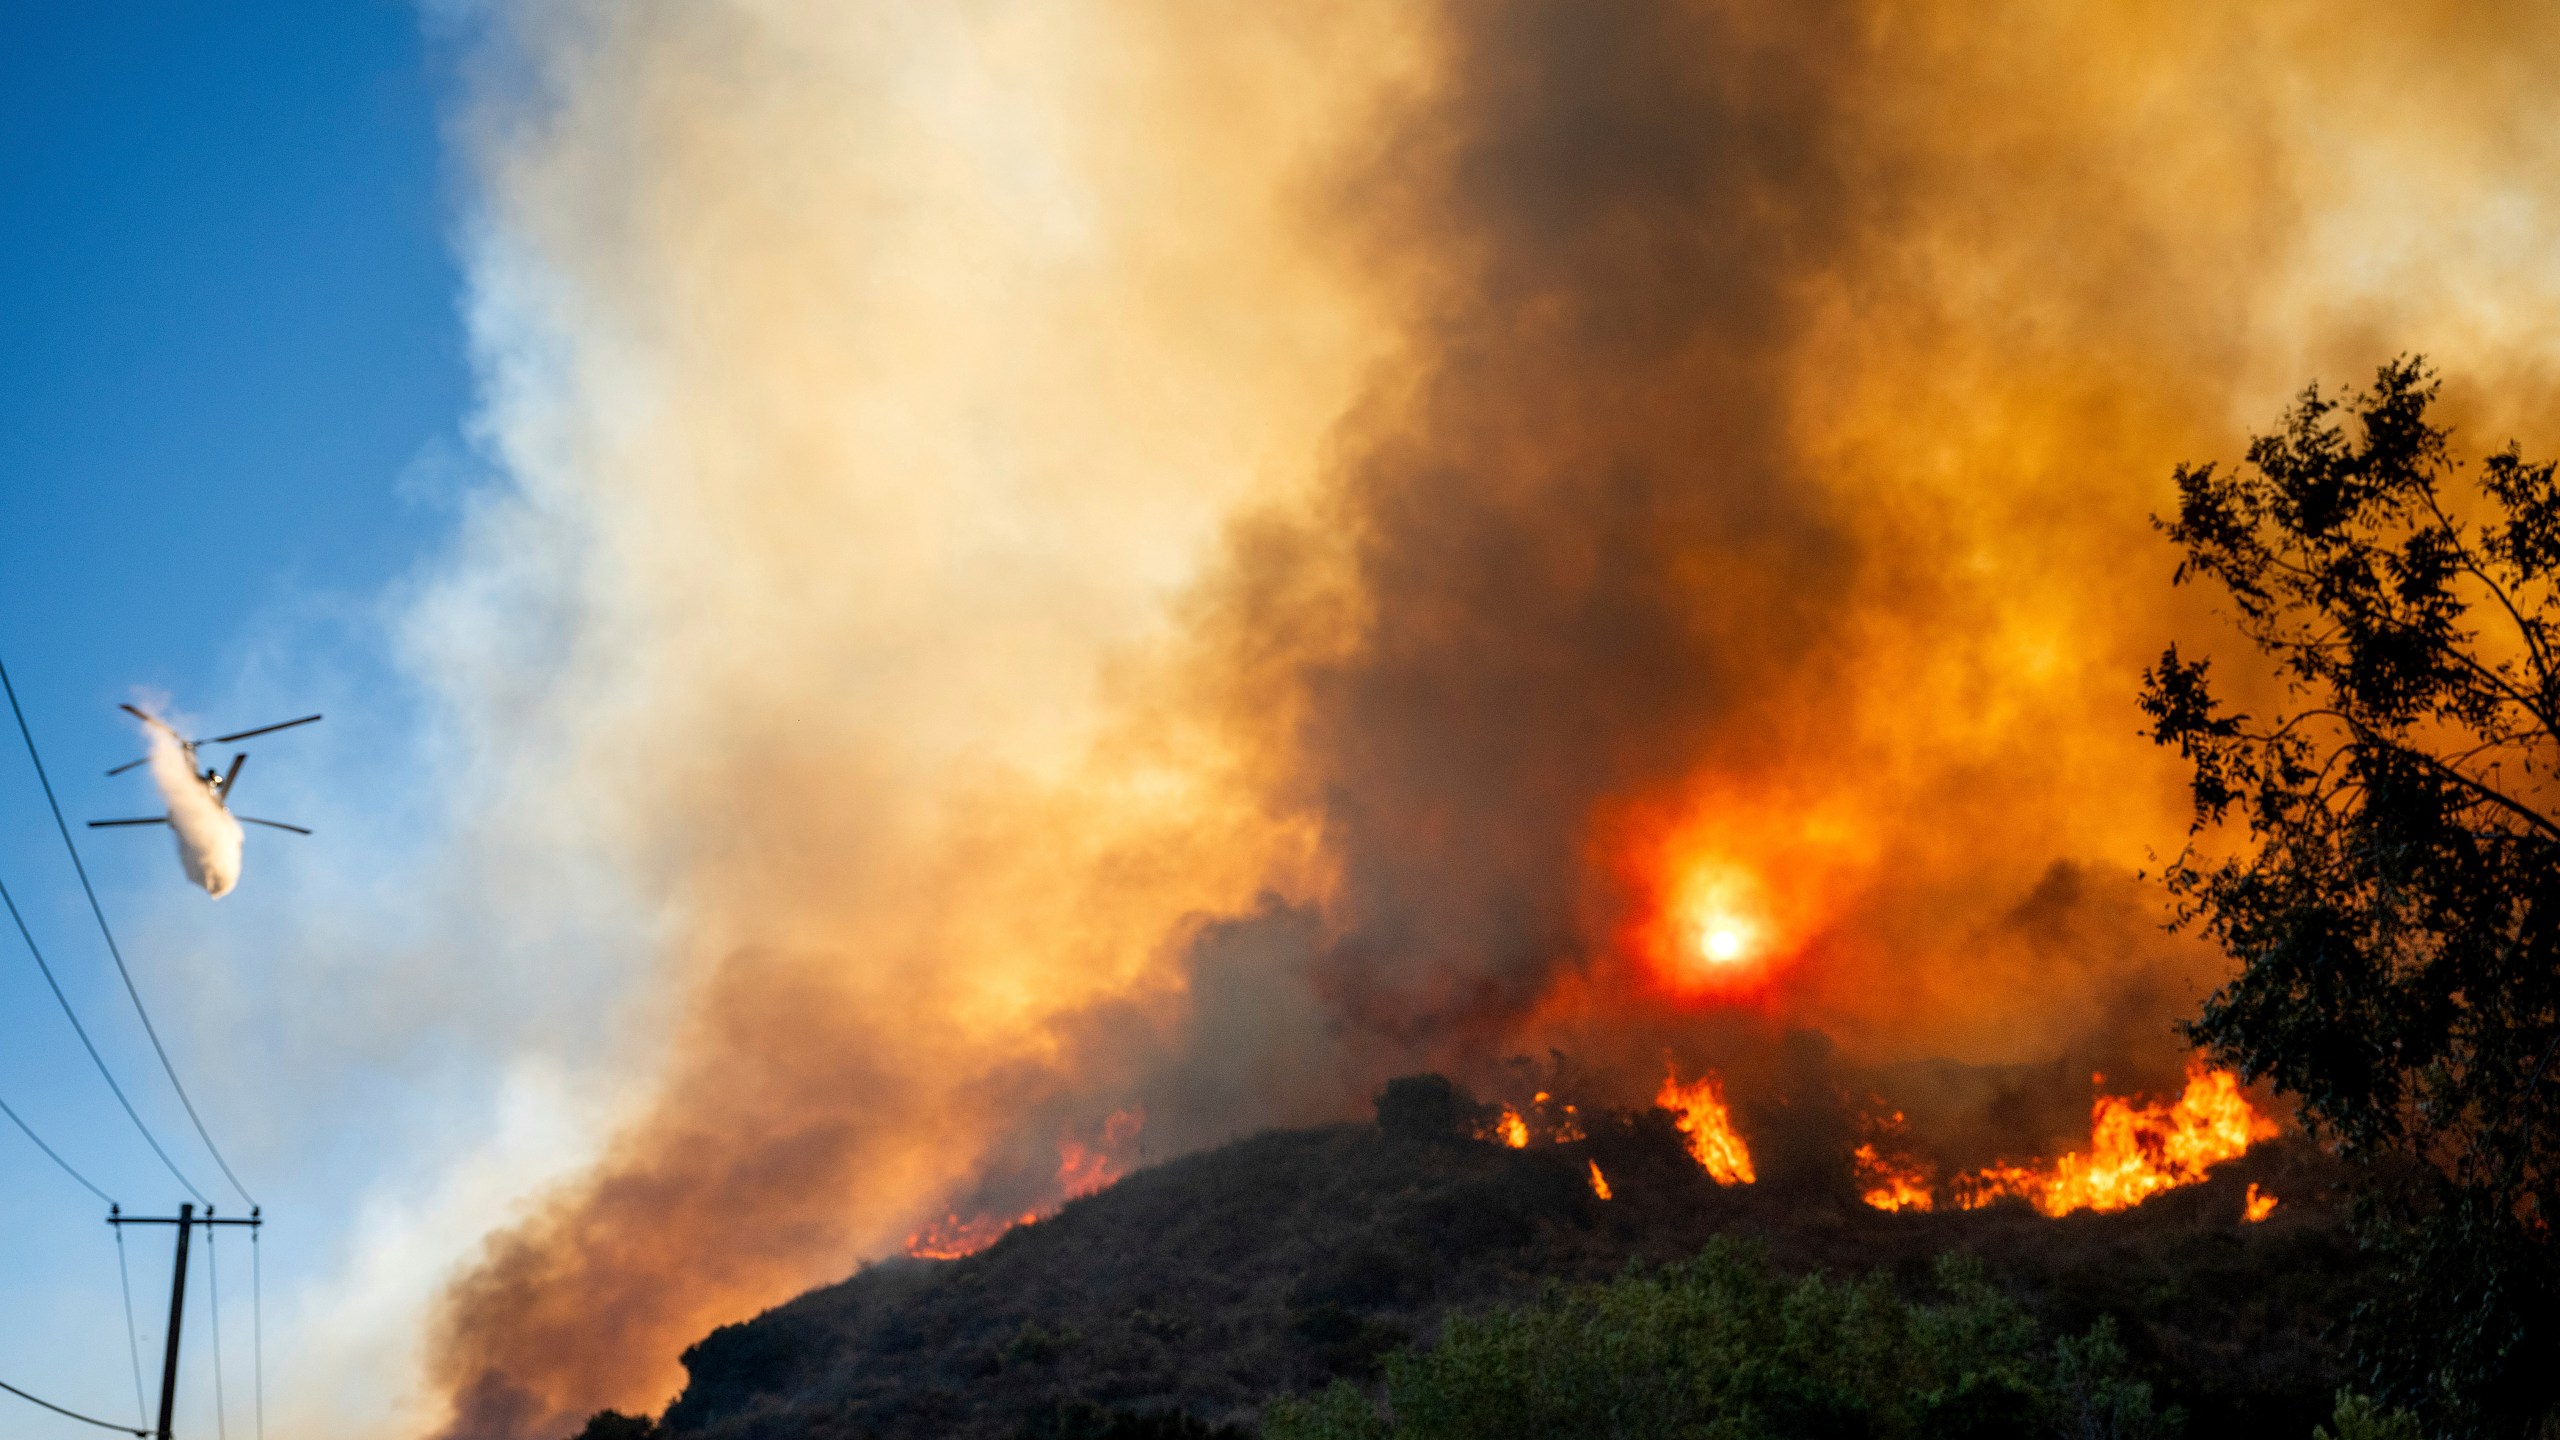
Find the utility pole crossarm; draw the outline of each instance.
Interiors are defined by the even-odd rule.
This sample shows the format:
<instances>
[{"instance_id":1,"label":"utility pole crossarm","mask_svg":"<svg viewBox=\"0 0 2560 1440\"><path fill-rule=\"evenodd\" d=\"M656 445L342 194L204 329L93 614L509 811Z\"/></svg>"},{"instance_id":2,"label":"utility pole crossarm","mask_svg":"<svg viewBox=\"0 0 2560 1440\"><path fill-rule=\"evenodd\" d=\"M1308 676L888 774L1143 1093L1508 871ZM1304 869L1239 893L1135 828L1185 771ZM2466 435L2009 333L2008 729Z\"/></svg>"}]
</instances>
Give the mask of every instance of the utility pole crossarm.
<instances>
[{"instance_id":1,"label":"utility pole crossarm","mask_svg":"<svg viewBox=\"0 0 2560 1440\"><path fill-rule=\"evenodd\" d=\"M209 1214L196 1216L145 1217L111 1214L107 1222L114 1225L171 1225L261 1227L264 1223L262 1218L215 1217ZM193 1210L190 1203L181 1206L182 1211Z\"/></svg>"},{"instance_id":2,"label":"utility pole crossarm","mask_svg":"<svg viewBox=\"0 0 2560 1440\"><path fill-rule=\"evenodd\" d=\"M165 1352L155 1440L172 1440L171 1433L179 1358L188 1257L192 1232L198 1226L262 1227L263 1219L256 1206L248 1218L217 1218L209 1205L204 1215L196 1215L194 1203L182 1203L176 1217L127 1217L112 1203L108 1220L111 1225L171 1225L177 1229L170 1313Z\"/></svg>"}]
</instances>

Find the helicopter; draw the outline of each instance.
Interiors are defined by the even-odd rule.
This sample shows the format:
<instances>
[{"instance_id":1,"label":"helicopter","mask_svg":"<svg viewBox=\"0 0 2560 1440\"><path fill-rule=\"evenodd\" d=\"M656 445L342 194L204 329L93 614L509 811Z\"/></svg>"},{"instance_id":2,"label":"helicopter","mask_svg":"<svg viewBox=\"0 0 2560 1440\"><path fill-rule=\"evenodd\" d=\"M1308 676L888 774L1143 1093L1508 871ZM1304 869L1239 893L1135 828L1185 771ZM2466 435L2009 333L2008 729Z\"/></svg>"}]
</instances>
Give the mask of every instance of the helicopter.
<instances>
[{"instance_id":1,"label":"helicopter","mask_svg":"<svg viewBox=\"0 0 2560 1440\"><path fill-rule=\"evenodd\" d=\"M226 744L319 721L320 713L206 739L186 739L160 718L127 703L119 707L143 724L152 741L149 755L105 772L110 778L147 764L168 810L162 816L89 821L89 828L169 825L176 838L181 864L189 880L218 900L236 887L240 873L244 823L309 835L310 829L289 823L233 814L227 803L248 757L245 752L234 754L227 772L214 765L198 770L198 746Z\"/></svg>"}]
</instances>

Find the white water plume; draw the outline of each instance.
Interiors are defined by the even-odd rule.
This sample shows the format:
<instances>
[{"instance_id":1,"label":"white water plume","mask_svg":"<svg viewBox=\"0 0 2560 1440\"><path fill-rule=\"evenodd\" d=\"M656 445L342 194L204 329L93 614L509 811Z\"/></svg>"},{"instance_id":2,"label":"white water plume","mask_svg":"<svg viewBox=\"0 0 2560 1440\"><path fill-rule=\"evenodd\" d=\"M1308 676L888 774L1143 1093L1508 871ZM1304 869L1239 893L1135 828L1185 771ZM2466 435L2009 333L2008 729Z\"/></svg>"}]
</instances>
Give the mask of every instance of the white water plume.
<instances>
[{"instance_id":1,"label":"white water plume","mask_svg":"<svg viewBox=\"0 0 2560 1440\"><path fill-rule=\"evenodd\" d=\"M236 888L242 867L243 828L192 770L189 753L161 727L144 726L149 745L149 771L166 807L168 825L176 839L180 861L188 879L217 900Z\"/></svg>"}]
</instances>

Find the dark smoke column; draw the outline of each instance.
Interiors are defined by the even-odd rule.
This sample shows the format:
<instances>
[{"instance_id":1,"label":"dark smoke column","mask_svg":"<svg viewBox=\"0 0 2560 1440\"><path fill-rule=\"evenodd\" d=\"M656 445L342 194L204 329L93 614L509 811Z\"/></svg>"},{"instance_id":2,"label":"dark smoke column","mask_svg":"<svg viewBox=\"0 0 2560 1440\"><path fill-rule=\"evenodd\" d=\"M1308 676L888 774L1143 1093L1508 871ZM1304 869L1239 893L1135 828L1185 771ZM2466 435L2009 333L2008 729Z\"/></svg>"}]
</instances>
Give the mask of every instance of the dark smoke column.
<instances>
[{"instance_id":1,"label":"dark smoke column","mask_svg":"<svg viewBox=\"0 0 2560 1440\"><path fill-rule=\"evenodd\" d=\"M1323 993L1377 1075L1417 1064L1477 1062L1566 965L1598 946L1611 897L1596 895L1585 849L1594 805L1668 786L1719 755L1743 761L1791 675L1819 659L1859 556L1788 454L1788 384L1797 300L1851 233L1837 98L1855 78L1857 15L1846 5L1504 3L1449 5L1441 85L1338 190L1351 245L1376 272L1408 290L1412 357L1349 419L1342 464L1297 544L1242 546L1226 620L1243 669L1272 636L1326 631L1294 608L1318 602L1359 618L1295 664L1288 751L1297 801L1315 806L1341 875L1336 939L1316 961ZM1350 590L1313 601L1281 571L1317 552L1337 561Z\"/></svg>"}]
</instances>

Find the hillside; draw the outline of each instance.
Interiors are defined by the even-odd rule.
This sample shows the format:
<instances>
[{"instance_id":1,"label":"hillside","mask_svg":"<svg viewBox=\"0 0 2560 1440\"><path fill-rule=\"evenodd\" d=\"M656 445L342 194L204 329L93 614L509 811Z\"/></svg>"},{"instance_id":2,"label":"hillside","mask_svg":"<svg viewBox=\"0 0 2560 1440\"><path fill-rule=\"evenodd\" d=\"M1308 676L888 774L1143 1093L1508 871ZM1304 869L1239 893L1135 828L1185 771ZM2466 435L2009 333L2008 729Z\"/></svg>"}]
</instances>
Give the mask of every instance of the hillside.
<instances>
[{"instance_id":1,"label":"hillside","mask_svg":"<svg viewBox=\"0 0 2560 1440\"><path fill-rule=\"evenodd\" d=\"M2059 1333L2114 1314L2136 1359L2190 1415L2189 1435L2307 1435L2343 1378L2334 1338L2357 1281L2330 1162L2306 1145L2277 1141L2130 1212L2047 1219L2016 1203L1951 1214L1883 1214L1858 1203L1844 1175L1765 1176L1756 1186L1717 1187L1688 1156L1664 1114L1629 1115L1583 1142L1516 1150L1410 1120L1266 1134L1146 1169L960 1261L888 1260L705 1338L683 1355L691 1379L661 1425L686 1440L1099 1434L1132 1415L1178 1411L1211 1423L1247 1425L1269 1396L1371 1374L1387 1349L1429 1338L1444 1312L1533 1298L1548 1283L1604 1279L1629 1264L1687 1257L1720 1232L1760 1237L1783 1269L1889 1273L1917 1284L1942 1250L1976 1253L2001 1285ZM2285 1200L2270 1220L2244 1225L2241 1194L2254 1181ZM1613 1195L1598 1199L1587 1178L1596 1161Z\"/></svg>"}]
</instances>

